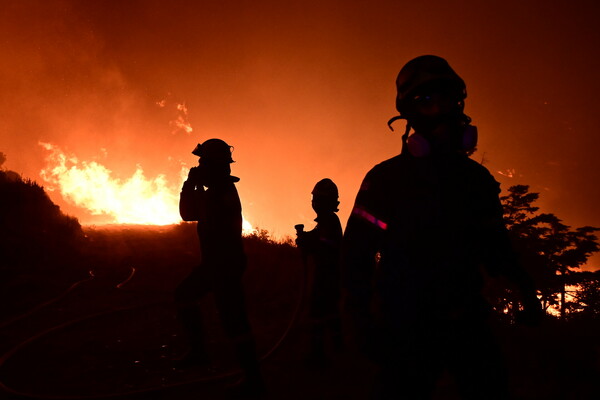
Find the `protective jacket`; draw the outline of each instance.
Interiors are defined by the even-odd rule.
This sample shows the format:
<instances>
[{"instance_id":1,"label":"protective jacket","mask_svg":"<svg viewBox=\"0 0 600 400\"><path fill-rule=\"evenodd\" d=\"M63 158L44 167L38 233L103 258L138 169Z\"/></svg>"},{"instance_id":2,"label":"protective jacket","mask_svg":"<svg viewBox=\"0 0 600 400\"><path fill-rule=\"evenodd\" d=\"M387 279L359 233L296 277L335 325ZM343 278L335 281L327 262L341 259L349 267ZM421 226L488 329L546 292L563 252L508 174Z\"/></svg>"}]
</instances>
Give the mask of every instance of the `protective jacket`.
<instances>
[{"instance_id":1,"label":"protective jacket","mask_svg":"<svg viewBox=\"0 0 600 400\"><path fill-rule=\"evenodd\" d=\"M339 314L339 305L341 284L340 283L340 263L342 239L342 229L338 216L333 212L320 215L314 220L318 223L312 231L304 233L298 243L304 253L310 256L314 263L314 273L311 290L310 301L310 313L312 317L318 318L333 314Z\"/></svg>"},{"instance_id":2,"label":"protective jacket","mask_svg":"<svg viewBox=\"0 0 600 400\"><path fill-rule=\"evenodd\" d=\"M437 154L418 158L406 153L383 162L372 169L363 181L344 235L344 279L348 294L347 303L359 324L367 324L370 318L370 305L375 291L381 304L381 310L387 322L401 329L427 324L428 320L445 320L486 314L487 306L481 294L483 282L480 268L484 265L493 275L503 274L525 290L532 290L531 282L515 258L502 217L502 208L498 195L500 191L499 186L485 167L461 154Z\"/></svg>"},{"instance_id":3,"label":"protective jacket","mask_svg":"<svg viewBox=\"0 0 600 400\"><path fill-rule=\"evenodd\" d=\"M317 224L313 230L305 233L300 241L302 250L313 257L317 269L322 270L335 270L339 269L342 238L342 229L339 219L335 213L332 212L318 216L315 220Z\"/></svg>"},{"instance_id":4,"label":"protective jacket","mask_svg":"<svg viewBox=\"0 0 600 400\"><path fill-rule=\"evenodd\" d=\"M234 183L239 178L229 177L230 178L214 185L205 190L203 186L186 181L181 191L179 208L182 219L186 221L198 221L197 229L201 250L202 264L225 264L230 265L232 261L241 261L245 260L242 238L242 214L240 198Z\"/></svg>"}]
</instances>

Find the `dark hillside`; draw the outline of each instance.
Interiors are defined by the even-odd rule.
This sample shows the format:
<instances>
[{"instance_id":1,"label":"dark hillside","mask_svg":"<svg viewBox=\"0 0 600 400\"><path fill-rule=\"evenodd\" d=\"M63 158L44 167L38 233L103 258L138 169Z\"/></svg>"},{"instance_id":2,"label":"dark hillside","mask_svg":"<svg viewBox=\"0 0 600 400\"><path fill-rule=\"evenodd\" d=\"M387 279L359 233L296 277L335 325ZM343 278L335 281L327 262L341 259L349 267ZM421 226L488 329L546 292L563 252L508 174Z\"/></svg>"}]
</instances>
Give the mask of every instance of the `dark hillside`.
<instances>
[{"instance_id":1,"label":"dark hillside","mask_svg":"<svg viewBox=\"0 0 600 400\"><path fill-rule=\"evenodd\" d=\"M23 309L49 294L64 286L68 282L82 278L85 272L80 263L81 250L85 240L84 233L77 219L66 215L49 198L42 187L30 180L23 180L16 172L0 170L0 263L1 301L10 307L2 307L3 314Z\"/></svg>"},{"instance_id":2,"label":"dark hillside","mask_svg":"<svg viewBox=\"0 0 600 400\"><path fill-rule=\"evenodd\" d=\"M15 173L8 171L0 171L0 225L2 229L0 233L0 247L3 265L15 268L18 264L22 269L24 264L28 266L38 266L69 257L72 250L79 247L83 238L83 232L77 219L66 215L61 212L59 207L52 202L41 186L30 180L23 180Z\"/></svg>"}]
</instances>

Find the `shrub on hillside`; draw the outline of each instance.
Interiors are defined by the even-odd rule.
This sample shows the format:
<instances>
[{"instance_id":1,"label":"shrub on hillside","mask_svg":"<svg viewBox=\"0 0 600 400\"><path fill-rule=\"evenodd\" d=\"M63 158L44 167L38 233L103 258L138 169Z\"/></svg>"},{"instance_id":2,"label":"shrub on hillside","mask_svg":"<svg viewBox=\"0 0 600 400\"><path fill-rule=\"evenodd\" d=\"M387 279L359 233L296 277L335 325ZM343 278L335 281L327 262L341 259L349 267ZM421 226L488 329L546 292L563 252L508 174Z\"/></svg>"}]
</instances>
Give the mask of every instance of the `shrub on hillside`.
<instances>
[{"instance_id":1,"label":"shrub on hillside","mask_svg":"<svg viewBox=\"0 0 600 400\"><path fill-rule=\"evenodd\" d=\"M83 232L77 219L63 214L58 206L52 202L41 186L30 180L23 180L16 172L0 170L0 242L0 273L5 277L41 269L57 265L69 264L73 262L84 238Z\"/></svg>"}]
</instances>

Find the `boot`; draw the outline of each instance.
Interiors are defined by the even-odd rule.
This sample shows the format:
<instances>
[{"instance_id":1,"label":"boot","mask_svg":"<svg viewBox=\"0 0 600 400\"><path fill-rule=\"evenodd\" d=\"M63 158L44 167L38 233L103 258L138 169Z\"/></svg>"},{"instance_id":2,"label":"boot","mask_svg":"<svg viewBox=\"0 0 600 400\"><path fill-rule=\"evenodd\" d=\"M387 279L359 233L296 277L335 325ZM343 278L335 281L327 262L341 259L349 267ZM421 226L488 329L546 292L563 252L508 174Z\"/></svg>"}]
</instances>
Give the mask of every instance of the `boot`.
<instances>
[{"instance_id":1,"label":"boot","mask_svg":"<svg viewBox=\"0 0 600 400\"><path fill-rule=\"evenodd\" d=\"M325 367L328 363L327 355L325 351L324 328L323 324L317 323L313 325L311 334L310 343L310 349L307 357L305 360L306 365L310 368L320 368Z\"/></svg>"},{"instance_id":2,"label":"boot","mask_svg":"<svg viewBox=\"0 0 600 400\"><path fill-rule=\"evenodd\" d=\"M210 364L210 360L204 348L204 334L202 321L202 317L200 310L197 306L188 306L184 307L180 307L178 311L178 318L184 329L184 335L189 343L190 348L183 356L178 359L174 360L174 367L178 369L185 369L195 367L206 366Z\"/></svg>"},{"instance_id":3,"label":"boot","mask_svg":"<svg viewBox=\"0 0 600 400\"><path fill-rule=\"evenodd\" d=\"M244 375L240 380L230 387L229 394L229 398L234 399L258 399L263 398L266 394L266 387L261 373L254 340L252 339L247 339L236 344L236 351L240 365Z\"/></svg>"},{"instance_id":4,"label":"boot","mask_svg":"<svg viewBox=\"0 0 600 400\"><path fill-rule=\"evenodd\" d=\"M339 317L335 317L330 321L329 326L331 333L331 340L333 347L334 352L338 354L343 351L344 347L344 340L342 332L342 327L341 318Z\"/></svg>"}]
</instances>

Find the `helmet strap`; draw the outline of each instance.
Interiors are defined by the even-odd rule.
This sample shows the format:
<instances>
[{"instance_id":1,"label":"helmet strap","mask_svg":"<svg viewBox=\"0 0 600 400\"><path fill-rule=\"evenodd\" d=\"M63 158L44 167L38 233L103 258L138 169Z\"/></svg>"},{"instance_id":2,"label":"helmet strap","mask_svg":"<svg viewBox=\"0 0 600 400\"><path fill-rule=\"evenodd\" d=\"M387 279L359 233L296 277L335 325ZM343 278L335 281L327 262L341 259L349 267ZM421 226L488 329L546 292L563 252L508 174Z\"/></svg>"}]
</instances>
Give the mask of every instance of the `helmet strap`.
<instances>
[{"instance_id":1,"label":"helmet strap","mask_svg":"<svg viewBox=\"0 0 600 400\"><path fill-rule=\"evenodd\" d=\"M392 124L399 119L405 119L407 118L401 115L399 115L394 117L393 117L387 122L388 126L391 131L394 131Z\"/></svg>"},{"instance_id":2,"label":"helmet strap","mask_svg":"<svg viewBox=\"0 0 600 400\"><path fill-rule=\"evenodd\" d=\"M408 145L408 140L409 134L412 128L410 122L407 121L404 134L403 134L401 138L402 142L402 148L401 153L405 153L409 152Z\"/></svg>"}]
</instances>

